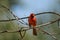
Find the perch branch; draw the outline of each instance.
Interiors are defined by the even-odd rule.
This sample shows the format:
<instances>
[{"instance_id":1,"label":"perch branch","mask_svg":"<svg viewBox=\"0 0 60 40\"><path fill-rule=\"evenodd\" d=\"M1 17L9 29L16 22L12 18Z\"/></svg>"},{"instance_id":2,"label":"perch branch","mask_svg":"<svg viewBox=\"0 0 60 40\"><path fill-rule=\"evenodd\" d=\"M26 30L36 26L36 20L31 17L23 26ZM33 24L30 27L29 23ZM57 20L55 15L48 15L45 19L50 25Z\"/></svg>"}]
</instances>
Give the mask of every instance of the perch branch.
<instances>
[{"instance_id":1,"label":"perch branch","mask_svg":"<svg viewBox=\"0 0 60 40\"><path fill-rule=\"evenodd\" d=\"M39 25L36 26L36 28L49 25L59 20L60 20L60 19L57 19L57 20L49 22ZM18 32L23 31L30 30L29 27L21 27L26 29L22 30L14 31L11 32L15 33L13 32ZM4 32L0 32L1 33L7 32L10 33L9 31L2 31Z\"/></svg>"},{"instance_id":2,"label":"perch branch","mask_svg":"<svg viewBox=\"0 0 60 40\"><path fill-rule=\"evenodd\" d=\"M23 30L13 31L4 31L0 32L1 33L7 33L5 32L10 33L14 33L24 31L30 30L29 27L23 27L22 26ZM36 28L42 27L40 26L46 26L55 22L59 20L60 20L60 19L53 21L43 24L36 26ZM49 33L45 31L42 30L43 32L51 36L55 39L55 37ZM31 29L32 29L32 28L31 27ZM40 28L40 29L41 29L42 28Z\"/></svg>"},{"instance_id":3,"label":"perch branch","mask_svg":"<svg viewBox=\"0 0 60 40\"><path fill-rule=\"evenodd\" d=\"M0 20L0 22L5 22L17 20L16 17L18 18L18 20L29 18L27 17L19 18L13 14L12 11L10 11L11 10L5 7L6 6L1 6L3 7L7 9L8 9L8 12L9 10L14 17L15 17L15 19L4 20ZM1 33L14 33L24 31L31 30L27 27L23 27L23 28L27 28L26 29L14 31L4 31L0 32ZM60 18L58 19L47 23L36 26L36 28L39 28L39 26L41 27L42 26L46 26L55 22L60 20ZM58 14L54 12L45 12L36 14L34 15L38 16L36 15L47 14L54 14L60 16L60 14ZM47 32L43 30L42 29L43 32L51 36L55 39L56 39L56 37ZM31 29L32 29L32 28L31 27ZM41 28L40 27L40 29L41 29Z\"/></svg>"}]
</instances>

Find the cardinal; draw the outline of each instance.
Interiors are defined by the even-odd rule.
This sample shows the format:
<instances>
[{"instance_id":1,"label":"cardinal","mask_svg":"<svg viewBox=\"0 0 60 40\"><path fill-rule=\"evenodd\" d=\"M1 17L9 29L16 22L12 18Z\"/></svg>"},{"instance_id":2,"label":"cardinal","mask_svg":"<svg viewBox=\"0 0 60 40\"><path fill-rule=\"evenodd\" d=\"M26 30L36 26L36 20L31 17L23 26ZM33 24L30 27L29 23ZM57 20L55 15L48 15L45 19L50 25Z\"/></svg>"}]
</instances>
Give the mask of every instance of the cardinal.
<instances>
[{"instance_id":1,"label":"cardinal","mask_svg":"<svg viewBox=\"0 0 60 40\"><path fill-rule=\"evenodd\" d=\"M36 26L36 18L34 13L31 13L28 19L29 27L30 29L32 26L33 30L33 35L37 36L35 35L37 35Z\"/></svg>"}]
</instances>

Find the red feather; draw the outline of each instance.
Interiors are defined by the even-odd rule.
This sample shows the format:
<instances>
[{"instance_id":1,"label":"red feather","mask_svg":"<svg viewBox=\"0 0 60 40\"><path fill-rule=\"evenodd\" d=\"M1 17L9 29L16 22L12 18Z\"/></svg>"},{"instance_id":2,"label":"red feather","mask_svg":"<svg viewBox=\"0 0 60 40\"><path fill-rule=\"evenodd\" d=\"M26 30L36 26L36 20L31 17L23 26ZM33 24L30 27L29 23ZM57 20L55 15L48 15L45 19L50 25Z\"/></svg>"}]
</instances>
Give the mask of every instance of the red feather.
<instances>
[{"instance_id":1,"label":"red feather","mask_svg":"<svg viewBox=\"0 0 60 40\"><path fill-rule=\"evenodd\" d=\"M36 18L34 13L31 13L28 19L29 27L31 28L32 25L33 27L33 35L37 35L36 28Z\"/></svg>"}]
</instances>

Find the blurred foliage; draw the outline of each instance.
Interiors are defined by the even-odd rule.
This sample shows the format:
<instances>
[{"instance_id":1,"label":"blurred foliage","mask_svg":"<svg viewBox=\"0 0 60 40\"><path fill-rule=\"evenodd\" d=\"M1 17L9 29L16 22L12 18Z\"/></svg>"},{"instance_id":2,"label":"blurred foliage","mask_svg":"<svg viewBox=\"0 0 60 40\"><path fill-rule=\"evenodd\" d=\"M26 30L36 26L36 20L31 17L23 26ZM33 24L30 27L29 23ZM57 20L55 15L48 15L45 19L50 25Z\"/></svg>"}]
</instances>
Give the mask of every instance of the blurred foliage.
<instances>
[{"instance_id":1,"label":"blurred foliage","mask_svg":"<svg viewBox=\"0 0 60 40\"><path fill-rule=\"evenodd\" d=\"M25 4L21 1L23 0L8 0L9 2L10 7L11 6L16 5L23 6Z\"/></svg>"},{"instance_id":2,"label":"blurred foliage","mask_svg":"<svg viewBox=\"0 0 60 40\"><path fill-rule=\"evenodd\" d=\"M54 40L52 37L46 34L42 34L44 33L41 31L39 31L37 36L35 36L32 34L32 30L28 30L26 33L25 38L24 36L23 40ZM8 30L9 31L14 31L19 29L19 27L25 26L23 25L19 25L18 26L17 21L11 21L9 22L0 22L0 31ZM50 33L57 33L55 34L53 35L55 36L59 39L57 40L60 40L60 30L57 25L58 25L57 22L56 23L46 26L43 27L43 29ZM0 33L0 40L19 40L17 39L21 40L21 35L20 37L19 33ZM0 20L3 20L10 19L14 18L10 12L6 9L0 6ZM43 15L43 17L41 16L37 16L38 24L37 22L38 25L44 23L46 23L48 21L54 20L58 18L57 16L49 15L49 19L48 16L44 15L46 16ZM10 8L10 6L18 3L18 1L16 0L11 1L13 0L0 0L0 3L4 5L9 8ZM45 17L45 18L44 19L44 17Z\"/></svg>"}]
</instances>

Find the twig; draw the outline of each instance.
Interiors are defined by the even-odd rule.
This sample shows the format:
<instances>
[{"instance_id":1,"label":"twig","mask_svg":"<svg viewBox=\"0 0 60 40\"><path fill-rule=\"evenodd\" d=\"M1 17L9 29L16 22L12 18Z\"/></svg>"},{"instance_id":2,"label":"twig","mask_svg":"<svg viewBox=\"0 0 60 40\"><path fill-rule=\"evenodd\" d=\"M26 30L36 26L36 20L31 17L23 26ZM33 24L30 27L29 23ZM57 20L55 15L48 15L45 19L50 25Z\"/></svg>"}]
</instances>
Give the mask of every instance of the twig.
<instances>
[{"instance_id":1,"label":"twig","mask_svg":"<svg viewBox=\"0 0 60 40\"><path fill-rule=\"evenodd\" d=\"M47 14L54 14L60 16L60 14L59 14L52 12L42 12L44 13L34 14L36 15ZM13 21L17 19L11 19L9 20L0 20L0 22L4 22ZM29 17L24 17L22 18L18 18L18 20L25 19Z\"/></svg>"},{"instance_id":2,"label":"twig","mask_svg":"<svg viewBox=\"0 0 60 40\"><path fill-rule=\"evenodd\" d=\"M36 28L43 26L46 26L51 24L59 20L60 20L60 18L58 19L57 20L46 23L36 26ZM29 27L21 27L24 29L22 30L20 31L30 30ZM19 32L19 30L17 31L13 31L13 34L15 32ZM10 33L9 30L8 33ZM23 28L27 28L25 29ZM31 29L32 29L32 28L31 27ZM1 32L0 31L0 33L1 33ZM12 33L12 32L11 31L11 33Z\"/></svg>"},{"instance_id":3,"label":"twig","mask_svg":"<svg viewBox=\"0 0 60 40\"><path fill-rule=\"evenodd\" d=\"M43 31L41 27L40 29L42 32L45 32L43 33L49 35L56 40L58 39L50 33L44 30Z\"/></svg>"},{"instance_id":4,"label":"twig","mask_svg":"<svg viewBox=\"0 0 60 40\"><path fill-rule=\"evenodd\" d=\"M25 23L25 25L27 25L27 23L26 22L24 22L24 20L20 19L21 21L18 20L19 18L16 15L14 15L14 13L9 8L3 5L1 3L0 6L2 6L3 8L6 8L15 17L15 19L4 20L4 22L7 22L7 21L13 21L13 20L16 20L19 21L21 24L24 24ZM1 20L0 22L3 22L3 20ZM21 21L23 21L21 22ZM23 22L24 22L24 23Z\"/></svg>"},{"instance_id":5,"label":"twig","mask_svg":"<svg viewBox=\"0 0 60 40\"><path fill-rule=\"evenodd\" d=\"M56 19L58 20L48 22L40 25L37 25L36 28L49 25L52 24L57 21L60 20L60 18ZM29 28L27 27L21 27L24 28ZM30 29L25 29L28 30Z\"/></svg>"}]
</instances>

